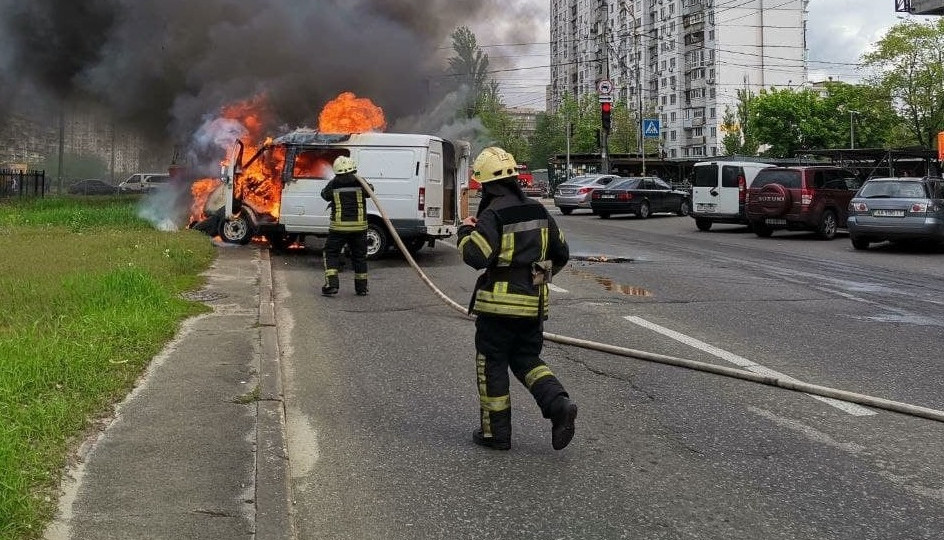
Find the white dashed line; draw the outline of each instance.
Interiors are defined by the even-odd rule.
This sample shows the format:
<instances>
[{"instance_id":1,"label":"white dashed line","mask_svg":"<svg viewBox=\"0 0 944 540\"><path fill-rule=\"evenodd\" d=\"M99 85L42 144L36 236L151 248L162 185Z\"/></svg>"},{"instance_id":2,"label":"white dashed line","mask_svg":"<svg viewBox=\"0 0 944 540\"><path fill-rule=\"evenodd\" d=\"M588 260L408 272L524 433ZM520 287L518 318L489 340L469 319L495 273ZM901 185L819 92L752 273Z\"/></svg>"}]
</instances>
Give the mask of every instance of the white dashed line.
<instances>
[{"instance_id":1,"label":"white dashed line","mask_svg":"<svg viewBox=\"0 0 944 540\"><path fill-rule=\"evenodd\" d=\"M773 377L791 381L799 381L794 378L771 369L745 358L696 339L692 337L664 327L636 316L627 316L623 318L633 323L722 359L752 372ZM814 395L807 394L811 397L834 407L854 416L865 416L877 414L871 410L852 403Z\"/></svg>"}]
</instances>

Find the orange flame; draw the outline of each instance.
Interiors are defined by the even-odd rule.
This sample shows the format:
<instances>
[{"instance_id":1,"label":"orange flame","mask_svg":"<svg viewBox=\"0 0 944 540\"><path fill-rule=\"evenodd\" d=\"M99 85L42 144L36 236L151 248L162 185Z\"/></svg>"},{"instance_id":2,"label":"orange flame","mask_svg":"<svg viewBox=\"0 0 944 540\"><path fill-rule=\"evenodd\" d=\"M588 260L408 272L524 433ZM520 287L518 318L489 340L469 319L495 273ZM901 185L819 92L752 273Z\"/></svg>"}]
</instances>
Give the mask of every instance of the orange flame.
<instances>
[{"instance_id":1,"label":"orange flame","mask_svg":"<svg viewBox=\"0 0 944 540\"><path fill-rule=\"evenodd\" d=\"M250 207L258 214L268 214L277 219L280 211L281 184L279 178L285 151L277 149L274 153L265 154L247 166L242 172L234 187L235 197ZM225 118L239 121L247 130L246 140L242 141L244 145L243 159L247 160L254 156L257 151L270 115L268 102L266 96L261 95L251 99L234 103L224 107L221 115ZM271 138L267 138L262 144L271 143Z\"/></svg>"},{"instance_id":2,"label":"orange flame","mask_svg":"<svg viewBox=\"0 0 944 540\"><path fill-rule=\"evenodd\" d=\"M224 107L222 111L222 117L227 119L239 121L246 129L248 133L248 141L242 141L246 144L253 144L262 138L264 126L271 115L269 111L269 106L266 95L259 95L250 99L233 103Z\"/></svg>"},{"instance_id":3,"label":"orange flame","mask_svg":"<svg viewBox=\"0 0 944 540\"><path fill-rule=\"evenodd\" d=\"M343 92L325 106L319 116L319 131L326 133L359 133L375 131L383 131L387 128L383 110L367 98L357 98L353 92Z\"/></svg>"},{"instance_id":4,"label":"orange flame","mask_svg":"<svg viewBox=\"0 0 944 540\"><path fill-rule=\"evenodd\" d=\"M191 223L196 223L202 221L208 217L205 213L206 204L209 197L221 184L220 179L206 178L194 182L191 186L192 203L190 209L190 219Z\"/></svg>"}]
</instances>

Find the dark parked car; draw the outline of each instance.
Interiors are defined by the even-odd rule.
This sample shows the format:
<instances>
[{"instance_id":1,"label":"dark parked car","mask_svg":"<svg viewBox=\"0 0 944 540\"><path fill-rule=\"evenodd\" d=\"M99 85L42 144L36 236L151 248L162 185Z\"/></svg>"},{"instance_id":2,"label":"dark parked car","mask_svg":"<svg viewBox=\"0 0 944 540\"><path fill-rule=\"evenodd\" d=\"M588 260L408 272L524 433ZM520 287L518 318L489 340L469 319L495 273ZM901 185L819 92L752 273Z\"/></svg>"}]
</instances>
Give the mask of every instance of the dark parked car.
<instances>
[{"instance_id":1,"label":"dark parked car","mask_svg":"<svg viewBox=\"0 0 944 540\"><path fill-rule=\"evenodd\" d=\"M773 231L778 229L815 231L821 238L829 240L835 237L838 228L845 228L849 202L862 184L853 171L831 166L798 166L794 167L771 167L759 171L747 193L746 214L755 234L760 237L770 237Z\"/></svg>"},{"instance_id":2,"label":"dark parked car","mask_svg":"<svg viewBox=\"0 0 944 540\"><path fill-rule=\"evenodd\" d=\"M614 214L633 214L642 219L646 219L654 213L670 212L683 216L689 215L691 208L690 194L686 191L673 189L669 184L657 177L619 178L605 187L595 189L591 195L591 211L605 220Z\"/></svg>"},{"instance_id":3,"label":"dark parked car","mask_svg":"<svg viewBox=\"0 0 944 540\"><path fill-rule=\"evenodd\" d=\"M590 195L594 189L607 185L621 177L610 174L592 174L574 177L563 183L559 184L555 190L554 197L555 204L564 215L569 215L577 208L590 209Z\"/></svg>"},{"instance_id":4,"label":"dark parked car","mask_svg":"<svg viewBox=\"0 0 944 540\"><path fill-rule=\"evenodd\" d=\"M118 187L101 180L95 179L85 179L73 183L67 188L68 194L89 195L111 195L119 193Z\"/></svg>"},{"instance_id":5,"label":"dark parked car","mask_svg":"<svg viewBox=\"0 0 944 540\"><path fill-rule=\"evenodd\" d=\"M870 242L919 240L944 244L944 178L930 178L900 177L896 178L874 178L867 181L852 200L849 206L849 216L847 225L853 247L860 250L868 249Z\"/></svg>"}]
</instances>

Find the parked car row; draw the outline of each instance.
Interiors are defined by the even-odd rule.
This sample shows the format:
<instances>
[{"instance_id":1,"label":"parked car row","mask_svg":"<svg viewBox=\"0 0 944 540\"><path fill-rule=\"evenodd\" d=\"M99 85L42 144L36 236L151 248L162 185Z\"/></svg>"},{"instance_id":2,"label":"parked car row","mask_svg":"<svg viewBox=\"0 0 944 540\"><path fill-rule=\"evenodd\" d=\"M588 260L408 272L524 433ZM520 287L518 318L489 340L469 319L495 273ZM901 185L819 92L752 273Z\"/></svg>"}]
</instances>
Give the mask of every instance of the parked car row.
<instances>
[{"instance_id":1,"label":"parked car row","mask_svg":"<svg viewBox=\"0 0 944 540\"><path fill-rule=\"evenodd\" d=\"M821 239L832 240L840 229L848 230L853 247L860 250L868 249L869 244L886 241L923 241L944 244L944 179L935 177L877 177L863 181L854 171L831 165L799 166L776 166L765 162L719 160L695 163L691 190L676 189L658 177L625 177L609 174L593 174L574 177L558 186L554 193L554 204L566 216L578 209L586 209L604 219L619 214L629 214L644 219L661 212L692 216L699 231L709 231L714 223L747 224L758 237L767 238L779 230L815 232Z\"/></svg>"},{"instance_id":2,"label":"parked car row","mask_svg":"<svg viewBox=\"0 0 944 540\"><path fill-rule=\"evenodd\" d=\"M675 189L659 177L623 177L616 175L594 174L575 177L557 186L554 193L555 206L566 216L578 209L589 209L593 214L605 219L615 214L629 214L645 219L656 213L673 213L683 216L689 215L691 207L691 199L688 191Z\"/></svg>"},{"instance_id":3,"label":"parked car row","mask_svg":"<svg viewBox=\"0 0 944 540\"><path fill-rule=\"evenodd\" d=\"M913 240L944 243L944 179L925 177L872 178L863 182L854 171L834 166L796 166L780 167L764 163L716 161L696 164L692 199L693 207L692 215L699 230L708 231L714 223L745 223L760 237L770 237L776 230L813 231L821 238L828 240L835 238L838 229L848 229L854 248L867 249L872 242Z\"/></svg>"}]
</instances>

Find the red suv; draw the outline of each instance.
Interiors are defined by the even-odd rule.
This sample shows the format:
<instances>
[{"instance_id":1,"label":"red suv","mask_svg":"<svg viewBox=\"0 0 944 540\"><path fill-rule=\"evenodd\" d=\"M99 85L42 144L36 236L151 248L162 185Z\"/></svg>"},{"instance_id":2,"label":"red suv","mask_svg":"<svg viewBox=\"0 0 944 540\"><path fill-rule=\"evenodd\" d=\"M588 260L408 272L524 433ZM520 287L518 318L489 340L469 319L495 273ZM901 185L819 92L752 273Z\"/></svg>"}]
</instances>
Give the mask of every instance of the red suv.
<instances>
[{"instance_id":1,"label":"red suv","mask_svg":"<svg viewBox=\"0 0 944 540\"><path fill-rule=\"evenodd\" d=\"M747 194L746 213L752 229L758 237L768 237L777 229L816 231L821 238L829 240L835 237L838 228L845 228L850 201L862 183L855 172L834 166L797 166L793 167L771 167L759 171Z\"/></svg>"}]
</instances>

